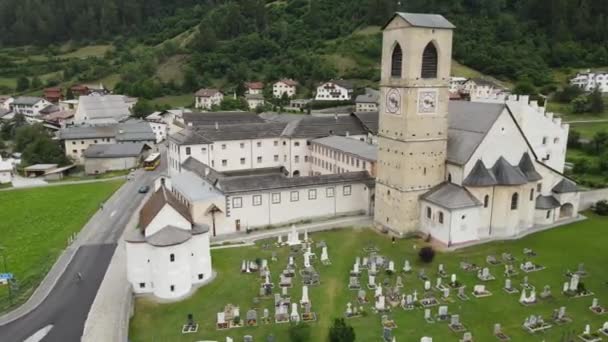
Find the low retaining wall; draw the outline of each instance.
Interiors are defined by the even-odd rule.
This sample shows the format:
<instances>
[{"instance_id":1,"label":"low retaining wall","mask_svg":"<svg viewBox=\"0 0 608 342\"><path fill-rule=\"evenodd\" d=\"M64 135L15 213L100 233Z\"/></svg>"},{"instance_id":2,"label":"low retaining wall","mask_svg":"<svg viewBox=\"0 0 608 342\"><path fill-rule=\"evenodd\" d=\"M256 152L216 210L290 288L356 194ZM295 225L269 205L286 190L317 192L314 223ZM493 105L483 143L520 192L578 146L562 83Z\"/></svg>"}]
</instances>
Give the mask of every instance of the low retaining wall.
<instances>
[{"instance_id":1,"label":"low retaining wall","mask_svg":"<svg viewBox=\"0 0 608 342\"><path fill-rule=\"evenodd\" d=\"M579 210L581 211L590 209L591 206L597 202L603 200L608 200L608 188L602 188L604 189L591 190L581 193L579 206Z\"/></svg>"}]
</instances>

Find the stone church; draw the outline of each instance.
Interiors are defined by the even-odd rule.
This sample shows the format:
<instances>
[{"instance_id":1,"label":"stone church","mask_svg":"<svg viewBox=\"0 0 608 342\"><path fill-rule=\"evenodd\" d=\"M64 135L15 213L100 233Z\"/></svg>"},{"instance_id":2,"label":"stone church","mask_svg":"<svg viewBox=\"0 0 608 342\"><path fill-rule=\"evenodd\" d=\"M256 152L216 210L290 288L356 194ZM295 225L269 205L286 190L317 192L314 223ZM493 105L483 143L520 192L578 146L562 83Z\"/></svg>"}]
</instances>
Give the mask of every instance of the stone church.
<instances>
[{"instance_id":1,"label":"stone church","mask_svg":"<svg viewBox=\"0 0 608 342\"><path fill-rule=\"evenodd\" d=\"M378 159L375 198L374 220L376 227L400 236L421 232L448 246L486 240L516 237L577 219L580 194L576 184L562 173L563 163L556 168L550 165L548 156L538 156L517 118L508 105L497 103L450 102L448 93L450 77L454 25L440 15L396 13L383 29L383 37L378 136ZM557 144L562 136L553 138ZM544 145L552 140L543 138Z\"/></svg>"}]
</instances>

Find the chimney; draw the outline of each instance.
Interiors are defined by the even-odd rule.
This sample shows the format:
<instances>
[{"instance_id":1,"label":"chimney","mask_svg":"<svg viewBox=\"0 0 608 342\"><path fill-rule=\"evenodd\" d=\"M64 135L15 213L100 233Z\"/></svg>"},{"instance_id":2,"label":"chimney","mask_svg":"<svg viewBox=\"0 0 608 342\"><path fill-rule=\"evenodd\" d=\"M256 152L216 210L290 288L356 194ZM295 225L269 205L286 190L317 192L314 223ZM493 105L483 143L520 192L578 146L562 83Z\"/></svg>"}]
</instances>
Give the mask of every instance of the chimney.
<instances>
[{"instance_id":1,"label":"chimney","mask_svg":"<svg viewBox=\"0 0 608 342\"><path fill-rule=\"evenodd\" d=\"M218 130L219 130L219 123L217 122L215 122L215 129Z\"/></svg>"}]
</instances>

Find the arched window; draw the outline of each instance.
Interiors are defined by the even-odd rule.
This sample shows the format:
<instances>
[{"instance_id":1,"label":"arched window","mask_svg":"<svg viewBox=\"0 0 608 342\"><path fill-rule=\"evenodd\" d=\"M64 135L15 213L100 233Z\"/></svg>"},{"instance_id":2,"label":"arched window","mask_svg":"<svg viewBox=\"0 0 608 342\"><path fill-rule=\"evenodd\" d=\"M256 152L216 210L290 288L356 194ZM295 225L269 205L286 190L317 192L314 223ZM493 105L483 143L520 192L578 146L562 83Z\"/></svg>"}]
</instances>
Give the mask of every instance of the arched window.
<instances>
[{"instance_id":1,"label":"arched window","mask_svg":"<svg viewBox=\"0 0 608 342\"><path fill-rule=\"evenodd\" d=\"M401 48L399 44L396 44L393 50L391 60L391 77L401 78L402 76L402 71L403 53Z\"/></svg>"},{"instance_id":2,"label":"arched window","mask_svg":"<svg viewBox=\"0 0 608 342\"><path fill-rule=\"evenodd\" d=\"M534 189L531 189L530 191L530 195L529 200L532 201L534 200Z\"/></svg>"},{"instance_id":3,"label":"arched window","mask_svg":"<svg viewBox=\"0 0 608 342\"><path fill-rule=\"evenodd\" d=\"M489 195L486 195L484 198L484 208L488 208L489 202Z\"/></svg>"},{"instance_id":4,"label":"arched window","mask_svg":"<svg viewBox=\"0 0 608 342\"><path fill-rule=\"evenodd\" d=\"M517 210L518 206L518 193L514 193L512 196L511 201L511 210Z\"/></svg>"},{"instance_id":5,"label":"arched window","mask_svg":"<svg viewBox=\"0 0 608 342\"><path fill-rule=\"evenodd\" d=\"M426 47L423 53L422 59L422 63L421 78L426 79L437 78L437 72L438 56L437 51L435 46L431 41Z\"/></svg>"},{"instance_id":6,"label":"arched window","mask_svg":"<svg viewBox=\"0 0 608 342\"><path fill-rule=\"evenodd\" d=\"M428 219L430 219L432 215L432 211L430 207L427 207L426 210L426 215Z\"/></svg>"},{"instance_id":7,"label":"arched window","mask_svg":"<svg viewBox=\"0 0 608 342\"><path fill-rule=\"evenodd\" d=\"M440 211L438 217L439 223L442 224L443 224L444 221L444 217L443 212Z\"/></svg>"}]
</instances>

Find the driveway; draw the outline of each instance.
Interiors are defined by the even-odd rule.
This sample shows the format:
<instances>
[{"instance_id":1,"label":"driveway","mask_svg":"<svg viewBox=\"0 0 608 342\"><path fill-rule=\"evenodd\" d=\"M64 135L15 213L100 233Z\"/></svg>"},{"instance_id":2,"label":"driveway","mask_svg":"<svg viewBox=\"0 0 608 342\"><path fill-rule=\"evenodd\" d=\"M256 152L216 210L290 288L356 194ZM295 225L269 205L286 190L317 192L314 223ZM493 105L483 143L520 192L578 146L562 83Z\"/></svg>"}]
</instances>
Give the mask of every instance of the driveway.
<instances>
[{"instance_id":1,"label":"driveway","mask_svg":"<svg viewBox=\"0 0 608 342\"><path fill-rule=\"evenodd\" d=\"M46 181L40 178L27 178L17 175L15 175L12 180L12 184L14 188L34 187L39 186L43 186L49 183L46 182Z\"/></svg>"}]
</instances>

